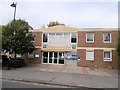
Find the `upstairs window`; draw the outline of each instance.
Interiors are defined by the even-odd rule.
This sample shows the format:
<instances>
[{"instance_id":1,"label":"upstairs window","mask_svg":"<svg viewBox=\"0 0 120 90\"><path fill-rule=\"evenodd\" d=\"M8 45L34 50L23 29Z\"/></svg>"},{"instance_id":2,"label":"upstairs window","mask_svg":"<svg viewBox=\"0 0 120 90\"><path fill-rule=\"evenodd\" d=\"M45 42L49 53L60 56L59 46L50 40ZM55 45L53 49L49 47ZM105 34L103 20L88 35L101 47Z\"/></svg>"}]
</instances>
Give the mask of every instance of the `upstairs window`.
<instances>
[{"instance_id":1,"label":"upstairs window","mask_svg":"<svg viewBox=\"0 0 120 90\"><path fill-rule=\"evenodd\" d=\"M43 35L43 42L47 42L48 40L48 35L49 34L45 33Z\"/></svg>"},{"instance_id":2,"label":"upstairs window","mask_svg":"<svg viewBox=\"0 0 120 90\"><path fill-rule=\"evenodd\" d=\"M62 35L62 33L56 33L57 37L58 36Z\"/></svg>"},{"instance_id":3,"label":"upstairs window","mask_svg":"<svg viewBox=\"0 0 120 90\"><path fill-rule=\"evenodd\" d=\"M103 36L103 42L108 43L106 42L111 42L111 34L109 33L104 33Z\"/></svg>"},{"instance_id":4,"label":"upstairs window","mask_svg":"<svg viewBox=\"0 0 120 90\"><path fill-rule=\"evenodd\" d=\"M49 36L55 36L55 33L49 33Z\"/></svg>"},{"instance_id":5,"label":"upstairs window","mask_svg":"<svg viewBox=\"0 0 120 90\"><path fill-rule=\"evenodd\" d=\"M94 33L87 33L86 36L86 42L94 42Z\"/></svg>"},{"instance_id":6,"label":"upstairs window","mask_svg":"<svg viewBox=\"0 0 120 90\"><path fill-rule=\"evenodd\" d=\"M75 33L71 33L71 43L77 43L77 34Z\"/></svg>"}]
</instances>

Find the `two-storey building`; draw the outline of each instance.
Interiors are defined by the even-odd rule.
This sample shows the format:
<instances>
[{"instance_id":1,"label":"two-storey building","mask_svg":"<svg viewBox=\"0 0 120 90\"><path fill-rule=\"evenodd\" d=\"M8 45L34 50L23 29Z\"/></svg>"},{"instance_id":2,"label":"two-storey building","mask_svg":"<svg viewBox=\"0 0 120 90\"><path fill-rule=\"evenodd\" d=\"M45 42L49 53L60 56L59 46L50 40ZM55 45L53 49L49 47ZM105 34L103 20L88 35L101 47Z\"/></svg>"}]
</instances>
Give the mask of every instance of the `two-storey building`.
<instances>
[{"instance_id":1,"label":"two-storey building","mask_svg":"<svg viewBox=\"0 0 120 90\"><path fill-rule=\"evenodd\" d=\"M31 30L35 36L34 42L33 42L35 46L38 49L33 52L34 53L29 53L28 56L29 62L32 63L50 64L63 65L71 65L86 66L105 67L105 68L108 67L117 68L118 66L118 60L117 53L116 49L118 40L118 30L115 28L87 28L83 29L75 28L64 26L52 26L54 27L45 28L41 29Z\"/></svg>"}]
</instances>

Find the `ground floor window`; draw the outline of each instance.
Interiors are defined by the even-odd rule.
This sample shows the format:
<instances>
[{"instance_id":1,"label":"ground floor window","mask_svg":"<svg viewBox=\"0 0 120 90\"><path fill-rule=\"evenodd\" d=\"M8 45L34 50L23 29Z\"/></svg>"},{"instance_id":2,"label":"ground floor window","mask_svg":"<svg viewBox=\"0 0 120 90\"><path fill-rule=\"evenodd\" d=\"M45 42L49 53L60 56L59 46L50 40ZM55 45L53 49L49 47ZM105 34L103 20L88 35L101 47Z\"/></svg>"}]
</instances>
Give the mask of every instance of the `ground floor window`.
<instances>
[{"instance_id":1,"label":"ground floor window","mask_svg":"<svg viewBox=\"0 0 120 90\"><path fill-rule=\"evenodd\" d=\"M66 52L65 55L65 60L77 60L77 52Z\"/></svg>"},{"instance_id":2,"label":"ground floor window","mask_svg":"<svg viewBox=\"0 0 120 90\"><path fill-rule=\"evenodd\" d=\"M86 60L94 60L94 51L90 50L86 50Z\"/></svg>"},{"instance_id":3,"label":"ground floor window","mask_svg":"<svg viewBox=\"0 0 120 90\"><path fill-rule=\"evenodd\" d=\"M110 51L104 51L103 55L104 53L103 57L104 55L104 61L112 61L112 52Z\"/></svg>"},{"instance_id":4,"label":"ground floor window","mask_svg":"<svg viewBox=\"0 0 120 90\"><path fill-rule=\"evenodd\" d=\"M34 58L34 52L28 52L28 58Z\"/></svg>"}]
</instances>

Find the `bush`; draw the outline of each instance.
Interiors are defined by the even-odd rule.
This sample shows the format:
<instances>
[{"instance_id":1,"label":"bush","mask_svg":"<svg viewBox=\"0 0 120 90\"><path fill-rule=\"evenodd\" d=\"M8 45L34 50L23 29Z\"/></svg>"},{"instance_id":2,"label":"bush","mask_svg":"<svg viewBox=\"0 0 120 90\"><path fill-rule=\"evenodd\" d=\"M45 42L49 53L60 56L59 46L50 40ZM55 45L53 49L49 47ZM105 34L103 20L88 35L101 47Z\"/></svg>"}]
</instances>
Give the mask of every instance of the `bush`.
<instances>
[{"instance_id":1,"label":"bush","mask_svg":"<svg viewBox=\"0 0 120 90\"><path fill-rule=\"evenodd\" d=\"M26 66L26 65L23 59L19 59L15 60L11 60L10 65L11 67L18 68Z\"/></svg>"},{"instance_id":2,"label":"bush","mask_svg":"<svg viewBox=\"0 0 120 90\"><path fill-rule=\"evenodd\" d=\"M6 55L2 55L2 67L6 67L8 64L9 59L8 59Z\"/></svg>"},{"instance_id":3,"label":"bush","mask_svg":"<svg viewBox=\"0 0 120 90\"><path fill-rule=\"evenodd\" d=\"M2 58L2 67L9 67L18 68L26 66L26 65L23 59L16 59L16 60L13 58L12 57L10 61L9 58L2 56L5 58Z\"/></svg>"}]
</instances>

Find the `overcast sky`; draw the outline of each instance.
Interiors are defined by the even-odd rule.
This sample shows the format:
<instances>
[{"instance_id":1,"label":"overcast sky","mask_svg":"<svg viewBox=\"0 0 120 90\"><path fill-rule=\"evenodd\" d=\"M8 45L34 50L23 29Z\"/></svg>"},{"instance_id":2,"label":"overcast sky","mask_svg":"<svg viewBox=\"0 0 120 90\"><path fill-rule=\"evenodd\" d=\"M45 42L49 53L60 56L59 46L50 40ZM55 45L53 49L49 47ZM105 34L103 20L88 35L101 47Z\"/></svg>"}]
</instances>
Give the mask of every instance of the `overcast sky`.
<instances>
[{"instance_id":1,"label":"overcast sky","mask_svg":"<svg viewBox=\"0 0 120 90\"><path fill-rule=\"evenodd\" d=\"M106 0L99 2L95 2L91 0L91 2L88 0L90 2L62 2L64 1L55 2L52 0L52 2L39 2L36 0L32 0L25 2L24 1L20 2L19 1L21 0L18 0L17 5L16 19L23 19L27 21L34 29L40 28L42 26L47 24L51 21L57 21L65 24L68 26L80 28L117 28L118 26L118 4L117 0L107 0L111 2L103 2ZM9 5L12 4L13 0L2 0L0 3L0 19L1 17L0 25L4 25L13 19L14 8Z\"/></svg>"}]
</instances>

